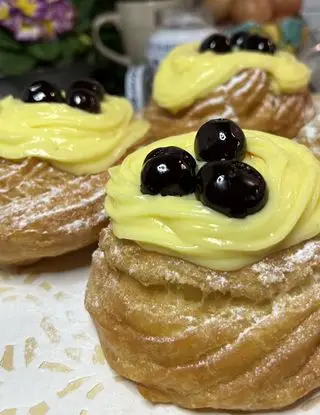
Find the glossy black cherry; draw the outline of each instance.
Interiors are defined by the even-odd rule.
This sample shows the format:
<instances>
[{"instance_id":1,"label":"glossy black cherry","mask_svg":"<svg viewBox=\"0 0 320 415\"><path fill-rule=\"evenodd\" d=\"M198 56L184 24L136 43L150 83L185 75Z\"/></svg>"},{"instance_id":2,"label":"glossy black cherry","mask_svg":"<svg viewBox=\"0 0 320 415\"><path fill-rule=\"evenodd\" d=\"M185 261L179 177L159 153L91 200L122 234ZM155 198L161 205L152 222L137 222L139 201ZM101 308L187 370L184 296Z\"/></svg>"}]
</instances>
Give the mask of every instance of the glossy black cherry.
<instances>
[{"instance_id":1,"label":"glossy black cherry","mask_svg":"<svg viewBox=\"0 0 320 415\"><path fill-rule=\"evenodd\" d=\"M181 161L189 165L192 169L196 169L196 162L194 158L191 154L184 150L178 147L174 146L169 146L167 147L160 147L153 150L148 154L144 161L144 164L149 160L155 157L160 156L174 156L180 158Z\"/></svg>"},{"instance_id":2,"label":"glossy black cherry","mask_svg":"<svg viewBox=\"0 0 320 415\"><path fill-rule=\"evenodd\" d=\"M232 159L242 160L245 155L247 146L245 136L241 128L233 121L226 119L215 119L209 121L200 127L196 136L194 147L194 149L197 159L206 161L234 160Z\"/></svg>"},{"instance_id":3,"label":"glossy black cherry","mask_svg":"<svg viewBox=\"0 0 320 415\"><path fill-rule=\"evenodd\" d=\"M218 162L211 162L204 165L199 171L197 175L196 196L204 205L225 215L235 218L244 218L248 215L253 214L261 210L266 204L268 197L267 185L261 174L254 168L244 163L237 161L222 161Z\"/></svg>"},{"instance_id":4,"label":"glossy black cherry","mask_svg":"<svg viewBox=\"0 0 320 415\"><path fill-rule=\"evenodd\" d=\"M248 37L245 42L244 48L248 50L256 51L258 52L270 54L274 54L276 51L276 47L274 43L269 38L265 37L255 34L249 36Z\"/></svg>"},{"instance_id":5,"label":"glossy black cherry","mask_svg":"<svg viewBox=\"0 0 320 415\"><path fill-rule=\"evenodd\" d=\"M193 166L189 159L190 154L181 149L180 152L176 152L154 155L145 161L141 174L141 184L140 188L142 193L145 194L155 195L159 194L163 196L183 196L194 192L196 176L195 171L195 166Z\"/></svg>"},{"instance_id":6,"label":"glossy black cherry","mask_svg":"<svg viewBox=\"0 0 320 415\"><path fill-rule=\"evenodd\" d=\"M241 31L236 33L230 39L231 46L236 48L243 49L245 48L245 45L247 40L249 36L248 32Z\"/></svg>"},{"instance_id":7,"label":"glossy black cherry","mask_svg":"<svg viewBox=\"0 0 320 415\"><path fill-rule=\"evenodd\" d=\"M101 100L103 99L105 94L105 90L103 86L97 81L92 79L79 79L81 80L74 81L70 86L69 90L76 89L84 89L92 92L96 94L99 98Z\"/></svg>"},{"instance_id":8,"label":"glossy black cherry","mask_svg":"<svg viewBox=\"0 0 320 415\"><path fill-rule=\"evenodd\" d=\"M65 101L59 89L54 85L48 82L43 80L33 82L30 86L28 86L25 90L22 97L22 101L29 103L44 103L42 102L51 103L51 102L58 103L66 102Z\"/></svg>"},{"instance_id":9,"label":"glossy black cherry","mask_svg":"<svg viewBox=\"0 0 320 415\"><path fill-rule=\"evenodd\" d=\"M67 103L68 105L90 113L97 114L101 112L101 108L100 101L99 97L93 92L89 91L85 89L73 89L68 91L67 98Z\"/></svg>"},{"instance_id":10,"label":"glossy black cherry","mask_svg":"<svg viewBox=\"0 0 320 415\"><path fill-rule=\"evenodd\" d=\"M215 53L220 54L227 53L231 51L231 46L229 38L221 34L216 33L210 36L203 41L200 46L199 51L201 53L208 51L211 51Z\"/></svg>"}]
</instances>

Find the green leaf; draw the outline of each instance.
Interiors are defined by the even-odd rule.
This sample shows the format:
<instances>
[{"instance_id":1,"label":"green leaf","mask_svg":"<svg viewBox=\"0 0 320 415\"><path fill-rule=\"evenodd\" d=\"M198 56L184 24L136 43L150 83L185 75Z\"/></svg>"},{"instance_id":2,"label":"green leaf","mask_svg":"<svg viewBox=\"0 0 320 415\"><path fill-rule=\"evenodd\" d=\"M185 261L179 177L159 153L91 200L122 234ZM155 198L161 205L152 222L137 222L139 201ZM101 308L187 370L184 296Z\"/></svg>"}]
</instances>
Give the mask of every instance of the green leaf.
<instances>
[{"instance_id":1,"label":"green leaf","mask_svg":"<svg viewBox=\"0 0 320 415\"><path fill-rule=\"evenodd\" d=\"M75 37L71 36L71 37L66 38L61 42L62 44L61 50L62 58L60 63L62 66L71 64L75 59L77 55L78 47L78 39Z\"/></svg>"},{"instance_id":2,"label":"green leaf","mask_svg":"<svg viewBox=\"0 0 320 415\"><path fill-rule=\"evenodd\" d=\"M17 51L21 49L22 48L21 44L14 39L13 38L10 34L9 32L0 29L0 49L4 49L8 50Z\"/></svg>"},{"instance_id":3,"label":"green leaf","mask_svg":"<svg viewBox=\"0 0 320 415\"><path fill-rule=\"evenodd\" d=\"M91 49L91 45L90 38L88 39L84 37L69 36L61 41L61 65L67 65L72 63L80 55L82 55Z\"/></svg>"},{"instance_id":4,"label":"green leaf","mask_svg":"<svg viewBox=\"0 0 320 415\"><path fill-rule=\"evenodd\" d=\"M76 24L75 29L76 33L80 34L85 33L89 31L91 27L91 20L88 20L80 22L80 21Z\"/></svg>"},{"instance_id":5,"label":"green leaf","mask_svg":"<svg viewBox=\"0 0 320 415\"><path fill-rule=\"evenodd\" d=\"M84 35L78 37L77 39L78 43L77 50L80 54L87 52L90 49L92 49L92 41L90 37L84 34Z\"/></svg>"},{"instance_id":6,"label":"green leaf","mask_svg":"<svg viewBox=\"0 0 320 415\"><path fill-rule=\"evenodd\" d=\"M46 62L50 62L54 60L60 55L61 49L60 43L61 42L58 41L54 42L49 42L34 44L28 46L27 51L35 58Z\"/></svg>"},{"instance_id":7,"label":"green leaf","mask_svg":"<svg viewBox=\"0 0 320 415\"><path fill-rule=\"evenodd\" d=\"M96 0L93 9L93 15L95 16L99 14L104 13L108 11L111 11L115 9L116 0ZM83 0L79 0L81 1Z\"/></svg>"},{"instance_id":8,"label":"green leaf","mask_svg":"<svg viewBox=\"0 0 320 415\"><path fill-rule=\"evenodd\" d=\"M80 0L76 0L74 1L77 11L77 23L79 24L81 23L90 21L92 16L92 12L95 1L96 0L84 0L86 1Z\"/></svg>"},{"instance_id":9,"label":"green leaf","mask_svg":"<svg viewBox=\"0 0 320 415\"><path fill-rule=\"evenodd\" d=\"M0 72L6 75L20 75L31 70L36 64L36 60L32 57L26 54L9 52L9 51L0 50Z\"/></svg>"},{"instance_id":10,"label":"green leaf","mask_svg":"<svg viewBox=\"0 0 320 415\"><path fill-rule=\"evenodd\" d=\"M87 63L91 65L91 67L92 65L93 67L96 62L96 58L97 56L95 51L93 49L86 57L86 59Z\"/></svg>"}]
</instances>

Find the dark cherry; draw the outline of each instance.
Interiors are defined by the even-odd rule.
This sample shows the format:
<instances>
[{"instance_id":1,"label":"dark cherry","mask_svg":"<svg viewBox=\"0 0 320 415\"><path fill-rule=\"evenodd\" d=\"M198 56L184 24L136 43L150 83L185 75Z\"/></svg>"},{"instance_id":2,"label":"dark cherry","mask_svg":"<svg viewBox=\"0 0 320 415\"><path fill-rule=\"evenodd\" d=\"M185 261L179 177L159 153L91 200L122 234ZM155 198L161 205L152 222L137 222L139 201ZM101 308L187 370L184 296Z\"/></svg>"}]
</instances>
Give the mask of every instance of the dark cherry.
<instances>
[{"instance_id":1,"label":"dark cherry","mask_svg":"<svg viewBox=\"0 0 320 415\"><path fill-rule=\"evenodd\" d=\"M192 193L194 192L196 183L195 164L193 165L189 158L190 154L183 150L177 151L172 151L164 154L162 149L160 149L160 154L151 156L151 158L147 159L143 167L141 174L141 193L146 194L155 195L159 194L163 196L181 196Z\"/></svg>"},{"instance_id":2,"label":"dark cherry","mask_svg":"<svg viewBox=\"0 0 320 415\"><path fill-rule=\"evenodd\" d=\"M273 54L276 52L276 47L274 43L269 38L265 37L255 34L249 36L248 37L245 42L244 48L248 50L256 51L264 53Z\"/></svg>"},{"instance_id":3,"label":"dark cherry","mask_svg":"<svg viewBox=\"0 0 320 415\"><path fill-rule=\"evenodd\" d=\"M149 160L155 157L167 155L168 156L172 155L175 156L180 157L181 161L189 165L192 169L196 169L196 162L194 158L191 154L184 150L178 147L174 146L169 146L167 147L160 147L153 150L148 154L144 161L144 164Z\"/></svg>"},{"instance_id":4,"label":"dark cherry","mask_svg":"<svg viewBox=\"0 0 320 415\"><path fill-rule=\"evenodd\" d=\"M234 159L241 160L244 158L246 151L246 138L241 128L233 121L225 119L215 119L209 121L200 127L196 136L194 147L194 149L197 159L207 161L233 160Z\"/></svg>"},{"instance_id":5,"label":"dark cherry","mask_svg":"<svg viewBox=\"0 0 320 415\"><path fill-rule=\"evenodd\" d=\"M59 89L54 85L48 82L43 80L38 81L34 82L29 86L25 90L21 99L25 102L32 103L40 103L44 102L51 103L49 102L61 103L65 102L65 101Z\"/></svg>"},{"instance_id":6,"label":"dark cherry","mask_svg":"<svg viewBox=\"0 0 320 415\"><path fill-rule=\"evenodd\" d=\"M236 47L242 49L244 49L246 42L249 36L249 33L247 32L241 31L236 33L231 37L230 42L232 47Z\"/></svg>"},{"instance_id":7,"label":"dark cherry","mask_svg":"<svg viewBox=\"0 0 320 415\"><path fill-rule=\"evenodd\" d=\"M224 35L216 33L205 39L201 44L199 50L200 53L208 51L211 51L219 54L231 52L231 46L229 38Z\"/></svg>"},{"instance_id":8,"label":"dark cherry","mask_svg":"<svg viewBox=\"0 0 320 415\"><path fill-rule=\"evenodd\" d=\"M68 92L67 97L67 104L72 107L74 107L87 112L97 114L101 112L100 100L97 95L93 92L83 89L73 89Z\"/></svg>"},{"instance_id":9,"label":"dark cherry","mask_svg":"<svg viewBox=\"0 0 320 415\"><path fill-rule=\"evenodd\" d=\"M84 89L92 92L96 94L99 98L101 100L103 99L105 94L105 90L103 86L97 81L92 79L79 79L81 80L74 81L70 86L69 90L76 89Z\"/></svg>"},{"instance_id":10,"label":"dark cherry","mask_svg":"<svg viewBox=\"0 0 320 415\"><path fill-rule=\"evenodd\" d=\"M244 163L237 161L222 161L218 162L211 162L204 165L199 171L197 177L196 192L196 197L206 206L230 217L239 218L244 218L248 215L253 214L261 210L266 204L268 197L267 185L264 179L258 171L252 167Z\"/></svg>"}]
</instances>

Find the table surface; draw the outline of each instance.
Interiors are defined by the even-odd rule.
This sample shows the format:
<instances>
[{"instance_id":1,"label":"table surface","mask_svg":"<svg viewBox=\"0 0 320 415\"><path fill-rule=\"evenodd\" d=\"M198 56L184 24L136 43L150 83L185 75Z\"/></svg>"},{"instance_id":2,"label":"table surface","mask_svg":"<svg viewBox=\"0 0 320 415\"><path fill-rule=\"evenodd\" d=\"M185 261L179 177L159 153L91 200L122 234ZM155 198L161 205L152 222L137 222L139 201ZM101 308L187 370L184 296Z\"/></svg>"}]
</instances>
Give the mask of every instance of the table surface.
<instances>
[{"instance_id":1,"label":"table surface","mask_svg":"<svg viewBox=\"0 0 320 415\"><path fill-rule=\"evenodd\" d=\"M106 363L95 332L89 317L83 306L84 292L88 275L92 249L87 249L56 259L48 259L18 272L0 271L0 415L43 415L47 414L68 415L125 415L169 415L196 414L170 405L151 405L142 398L132 384L114 373ZM310 399L302 402L296 407L285 412L286 415L319 415L320 407L320 396L314 396Z\"/></svg>"}]
</instances>

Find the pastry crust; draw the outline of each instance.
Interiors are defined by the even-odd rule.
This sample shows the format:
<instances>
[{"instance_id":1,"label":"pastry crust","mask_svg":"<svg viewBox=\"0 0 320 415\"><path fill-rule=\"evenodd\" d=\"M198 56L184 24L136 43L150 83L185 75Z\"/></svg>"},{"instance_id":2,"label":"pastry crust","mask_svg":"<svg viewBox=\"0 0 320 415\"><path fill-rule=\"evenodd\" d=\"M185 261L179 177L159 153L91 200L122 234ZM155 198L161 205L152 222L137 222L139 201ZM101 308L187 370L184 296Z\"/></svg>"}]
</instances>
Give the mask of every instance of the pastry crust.
<instances>
[{"instance_id":1,"label":"pastry crust","mask_svg":"<svg viewBox=\"0 0 320 415\"><path fill-rule=\"evenodd\" d=\"M103 350L111 367L123 376L136 382L141 393L152 402L172 402L186 408L208 408L232 410L268 410L286 407L320 386L320 242L318 238L303 243L297 246L275 254L256 264L234 272L217 272L188 263L182 260L143 250L136 243L115 238L110 224L101 234L99 248L94 254L91 274L87 288L85 304L97 328Z\"/></svg>"},{"instance_id":2,"label":"pastry crust","mask_svg":"<svg viewBox=\"0 0 320 415\"><path fill-rule=\"evenodd\" d=\"M106 173L89 176L76 176L59 170L40 160L28 158L17 162L0 159L0 258L0 264L4 265L30 263L44 257L55 256L84 247L96 241L101 229L106 223L106 218L103 211L104 187L107 177Z\"/></svg>"},{"instance_id":3,"label":"pastry crust","mask_svg":"<svg viewBox=\"0 0 320 415\"><path fill-rule=\"evenodd\" d=\"M101 229L106 225L107 221L103 205L105 194L105 186L108 176L106 172L94 175L88 175L76 176L58 169L46 162L33 158L29 158L18 161L11 161L0 158L0 265L21 265L31 263L43 258L56 256L88 246L98 240ZM125 154L119 162L130 152L136 149L141 145L151 143L149 135Z\"/></svg>"},{"instance_id":4,"label":"pastry crust","mask_svg":"<svg viewBox=\"0 0 320 415\"><path fill-rule=\"evenodd\" d=\"M175 114L161 108L153 100L145 110L145 117L151 124L151 133L156 139L197 130L208 120L214 118L228 118L238 123L243 128L263 131L290 138L296 137L303 126L313 118L315 113L311 95L307 89L298 93L287 95L283 94L277 95L272 92L271 83L271 78L265 71L258 69L249 69L242 72L232 78L226 83L218 87L208 96L198 101L190 107Z\"/></svg>"},{"instance_id":5,"label":"pastry crust","mask_svg":"<svg viewBox=\"0 0 320 415\"><path fill-rule=\"evenodd\" d=\"M311 121L306 124L300 131L297 137L296 141L307 146L307 147L311 149L318 159L320 159L320 95L313 96L313 101L315 105L316 110L316 114Z\"/></svg>"}]
</instances>

